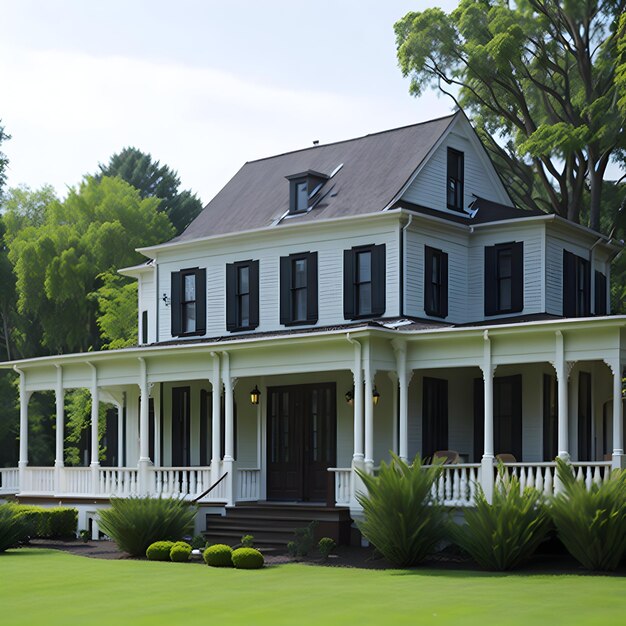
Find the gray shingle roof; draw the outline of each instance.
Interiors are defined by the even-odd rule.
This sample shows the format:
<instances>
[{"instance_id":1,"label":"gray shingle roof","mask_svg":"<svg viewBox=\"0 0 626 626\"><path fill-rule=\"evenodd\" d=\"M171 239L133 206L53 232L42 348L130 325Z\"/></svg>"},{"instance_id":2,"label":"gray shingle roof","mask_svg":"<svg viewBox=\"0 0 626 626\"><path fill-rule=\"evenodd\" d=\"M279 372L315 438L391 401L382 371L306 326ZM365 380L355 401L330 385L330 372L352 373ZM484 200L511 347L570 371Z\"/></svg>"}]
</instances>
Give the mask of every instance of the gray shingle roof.
<instances>
[{"instance_id":1,"label":"gray shingle roof","mask_svg":"<svg viewBox=\"0 0 626 626\"><path fill-rule=\"evenodd\" d=\"M309 148L246 163L226 185L207 205L202 212L175 241L184 241L216 235L267 227L276 222L289 208L289 184L287 176L310 170L329 175L339 166L344 165L324 186L320 193L323 198L309 213L295 218L301 221L332 218L376 212L385 208L409 179L458 114L454 114L427 122L365 136L360 138Z\"/></svg>"}]
</instances>

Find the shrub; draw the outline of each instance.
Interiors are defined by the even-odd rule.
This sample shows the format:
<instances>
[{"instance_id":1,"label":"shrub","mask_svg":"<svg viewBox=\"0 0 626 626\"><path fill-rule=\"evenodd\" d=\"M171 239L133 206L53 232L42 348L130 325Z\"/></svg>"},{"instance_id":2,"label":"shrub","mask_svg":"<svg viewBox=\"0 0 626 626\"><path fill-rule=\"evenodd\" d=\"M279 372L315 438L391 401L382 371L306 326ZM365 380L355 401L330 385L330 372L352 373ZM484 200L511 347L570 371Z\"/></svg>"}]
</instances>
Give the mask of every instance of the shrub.
<instances>
[{"instance_id":1,"label":"shrub","mask_svg":"<svg viewBox=\"0 0 626 626\"><path fill-rule=\"evenodd\" d=\"M170 552L175 544L171 541L156 541L149 546L146 550L146 557L152 561L170 561Z\"/></svg>"},{"instance_id":2,"label":"shrub","mask_svg":"<svg viewBox=\"0 0 626 626\"><path fill-rule=\"evenodd\" d=\"M182 500L162 498L139 497L123 499L111 498L111 509L100 510L99 515L100 528L115 541L119 548L132 556L139 556L145 554L148 546L156 541L165 540L176 541L186 534L192 529L196 512L196 508L187 504Z\"/></svg>"},{"instance_id":3,"label":"shrub","mask_svg":"<svg viewBox=\"0 0 626 626\"><path fill-rule=\"evenodd\" d=\"M236 569L259 569L263 567L264 563L264 556L257 550L250 547L242 547L232 551L232 563Z\"/></svg>"},{"instance_id":4,"label":"shrub","mask_svg":"<svg viewBox=\"0 0 626 626\"><path fill-rule=\"evenodd\" d=\"M464 524L460 526L452 522L449 526L450 534L454 542L467 552L484 568L494 570L508 570L519 566L531 558L541 542L545 540L551 528L550 517L542 501L541 494L533 488L527 487L521 493L519 480L515 477L509 478L501 474L501 480L494 490L492 505L488 503L483 491L479 486L474 507L466 509L464 515Z\"/></svg>"},{"instance_id":5,"label":"shrub","mask_svg":"<svg viewBox=\"0 0 626 626\"><path fill-rule=\"evenodd\" d=\"M174 543L170 551L169 557L172 562L187 562L191 554L192 548L190 544L183 541L178 542Z\"/></svg>"},{"instance_id":6,"label":"shrub","mask_svg":"<svg viewBox=\"0 0 626 626\"><path fill-rule=\"evenodd\" d=\"M557 530L558 537L570 553L575 558L586 568L592 570L615 570L626 552L626 471L615 471L609 481L598 484L592 483L589 491L583 482L575 479L572 469L565 461L557 458L557 474L564 490L552 499L550 511Z\"/></svg>"},{"instance_id":7,"label":"shrub","mask_svg":"<svg viewBox=\"0 0 626 626\"><path fill-rule=\"evenodd\" d=\"M15 505L16 513L22 517L24 533L23 539L25 542L29 538L64 538L76 536L77 528L77 520L78 514L75 508L62 507L44 508L44 507L25 505Z\"/></svg>"},{"instance_id":8,"label":"shrub","mask_svg":"<svg viewBox=\"0 0 626 626\"><path fill-rule=\"evenodd\" d=\"M233 549L224 544L214 544L206 549L203 554L203 558L206 564L213 567L233 567L232 558Z\"/></svg>"},{"instance_id":9,"label":"shrub","mask_svg":"<svg viewBox=\"0 0 626 626\"><path fill-rule=\"evenodd\" d=\"M315 532L318 522L314 520L310 522L307 526L300 528L294 530L295 537L294 541L288 543L287 547L291 554L298 557L307 556L313 547L315 540L314 538ZM291 550L290 548L290 544L292 544Z\"/></svg>"},{"instance_id":10,"label":"shrub","mask_svg":"<svg viewBox=\"0 0 626 626\"><path fill-rule=\"evenodd\" d=\"M67 538L76 536L77 528L78 514L77 509L65 507L57 507L49 509L49 537L54 538Z\"/></svg>"},{"instance_id":11,"label":"shrub","mask_svg":"<svg viewBox=\"0 0 626 626\"><path fill-rule=\"evenodd\" d=\"M364 511L364 521L358 523L358 527L365 538L388 560L398 566L410 566L416 564L431 552L444 535L446 516L444 508L432 498L432 488L442 469L438 466L424 468L418 455L410 466L393 453L391 464L382 463L378 475L373 476L358 470L357 472L369 493L358 493L357 498Z\"/></svg>"},{"instance_id":12,"label":"shrub","mask_svg":"<svg viewBox=\"0 0 626 626\"><path fill-rule=\"evenodd\" d=\"M318 550L321 555L323 560L327 560L329 555L334 550L336 546L336 542L331 538L327 537L324 537L319 540L318 545Z\"/></svg>"},{"instance_id":13,"label":"shrub","mask_svg":"<svg viewBox=\"0 0 626 626\"><path fill-rule=\"evenodd\" d=\"M207 547L207 543L205 539L202 535L198 534L193 537L191 544L192 549L197 550L203 550Z\"/></svg>"},{"instance_id":14,"label":"shrub","mask_svg":"<svg viewBox=\"0 0 626 626\"><path fill-rule=\"evenodd\" d=\"M247 534L241 537L241 546L244 547L248 548L252 548L254 544L254 536L250 535L251 534Z\"/></svg>"},{"instance_id":15,"label":"shrub","mask_svg":"<svg viewBox=\"0 0 626 626\"><path fill-rule=\"evenodd\" d=\"M25 523L23 519L17 511L18 507L12 504L0 505L0 552L16 546L22 539L25 533Z\"/></svg>"}]
</instances>

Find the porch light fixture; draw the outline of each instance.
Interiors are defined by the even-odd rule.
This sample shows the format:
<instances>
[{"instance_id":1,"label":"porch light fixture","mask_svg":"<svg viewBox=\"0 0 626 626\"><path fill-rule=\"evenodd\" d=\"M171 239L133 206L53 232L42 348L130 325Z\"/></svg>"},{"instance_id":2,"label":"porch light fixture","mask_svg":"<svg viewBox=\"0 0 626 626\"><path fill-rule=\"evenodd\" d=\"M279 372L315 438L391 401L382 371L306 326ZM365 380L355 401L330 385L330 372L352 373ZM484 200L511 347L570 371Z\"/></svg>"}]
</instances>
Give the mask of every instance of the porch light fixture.
<instances>
[{"instance_id":1,"label":"porch light fixture","mask_svg":"<svg viewBox=\"0 0 626 626\"><path fill-rule=\"evenodd\" d=\"M373 403L375 407L378 403L380 398L380 394L377 390L376 387L374 387L372 395Z\"/></svg>"},{"instance_id":2,"label":"porch light fixture","mask_svg":"<svg viewBox=\"0 0 626 626\"><path fill-rule=\"evenodd\" d=\"M256 384L254 388L250 392L250 400L253 405L258 405L261 393Z\"/></svg>"},{"instance_id":3,"label":"porch light fixture","mask_svg":"<svg viewBox=\"0 0 626 626\"><path fill-rule=\"evenodd\" d=\"M168 297L166 293L163 293L162 300L164 303L166 307L170 305L171 301L172 300Z\"/></svg>"},{"instance_id":4,"label":"porch light fixture","mask_svg":"<svg viewBox=\"0 0 626 626\"><path fill-rule=\"evenodd\" d=\"M353 403L354 397L354 393L352 389L350 389L345 394L345 396L346 402L350 405L354 404Z\"/></svg>"}]
</instances>

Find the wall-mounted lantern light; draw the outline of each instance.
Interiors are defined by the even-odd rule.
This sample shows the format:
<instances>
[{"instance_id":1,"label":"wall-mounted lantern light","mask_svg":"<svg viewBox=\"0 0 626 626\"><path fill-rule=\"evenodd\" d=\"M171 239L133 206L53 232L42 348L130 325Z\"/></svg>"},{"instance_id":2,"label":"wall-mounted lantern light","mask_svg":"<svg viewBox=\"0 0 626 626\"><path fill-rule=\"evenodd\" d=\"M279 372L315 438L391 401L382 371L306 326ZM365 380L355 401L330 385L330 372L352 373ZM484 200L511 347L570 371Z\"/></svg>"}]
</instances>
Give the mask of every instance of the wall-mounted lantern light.
<instances>
[{"instance_id":1,"label":"wall-mounted lantern light","mask_svg":"<svg viewBox=\"0 0 626 626\"><path fill-rule=\"evenodd\" d=\"M380 398L380 394L377 390L376 387L374 387L372 395L373 403L375 407L378 403Z\"/></svg>"},{"instance_id":2,"label":"wall-mounted lantern light","mask_svg":"<svg viewBox=\"0 0 626 626\"><path fill-rule=\"evenodd\" d=\"M253 388L250 392L250 400L253 405L258 405L259 403L261 393L257 386L255 384L254 390Z\"/></svg>"},{"instance_id":3,"label":"wall-mounted lantern light","mask_svg":"<svg viewBox=\"0 0 626 626\"><path fill-rule=\"evenodd\" d=\"M166 307L170 305L171 301L171 300L167 294L165 293L163 293L162 300L164 303L164 304Z\"/></svg>"},{"instance_id":4,"label":"wall-mounted lantern light","mask_svg":"<svg viewBox=\"0 0 626 626\"><path fill-rule=\"evenodd\" d=\"M345 396L346 402L350 405L354 404L353 403L354 397L354 393L352 389L350 389L345 394Z\"/></svg>"}]
</instances>

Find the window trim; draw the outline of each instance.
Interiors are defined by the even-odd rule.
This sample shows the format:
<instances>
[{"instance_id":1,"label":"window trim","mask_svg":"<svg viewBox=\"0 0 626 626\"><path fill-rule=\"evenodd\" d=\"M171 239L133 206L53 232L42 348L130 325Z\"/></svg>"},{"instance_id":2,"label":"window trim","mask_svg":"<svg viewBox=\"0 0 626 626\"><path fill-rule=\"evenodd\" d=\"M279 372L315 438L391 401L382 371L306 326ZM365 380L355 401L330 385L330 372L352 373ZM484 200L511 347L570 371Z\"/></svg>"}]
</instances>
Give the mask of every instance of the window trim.
<instances>
[{"instance_id":1,"label":"window trim","mask_svg":"<svg viewBox=\"0 0 626 626\"><path fill-rule=\"evenodd\" d=\"M428 246L424 246L424 283L423 287L424 297L424 310L426 314L433 317L446 318L448 315L448 254L442 250ZM438 259L438 282L433 284L432 278L433 274L433 260ZM439 292L437 302L432 301L430 289L434 284L437 284Z\"/></svg>"},{"instance_id":2,"label":"window trim","mask_svg":"<svg viewBox=\"0 0 626 626\"><path fill-rule=\"evenodd\" d=\"M591 264L589 260L574 253L564 248L563 253L562 291L563 295L562 310L563 316L568 318L583 317L591 316ZM583 284L583 290L578 289L582 278ZM578 298L582 296L582 302Z\"/></svg>"},{"instance_id":3,"label":"window trim","mask_svg":"<svg viewBox=\"0 0 626 626\"><path fill-rule=\"evenodd\" d=\"M355 247L344 251L344 318L348 320L369 319L383 316L386 309L386 244L370 244ZM357 275L358 268L357 255L368 250L371 254L371 313L360 313L358 304Z\"/></svg>"},{"instance_id":4,"label":"window trim","mask_svg":"<svg viewBox=\"0 0 626 626\"><path fill-rule=\"evenodd\" d=\"M464 153L451 147L447 147L447 154L446 183L446 205L449 210L459 212L464 210ZM455 193L455 202L451 204L449 200L450 183L453 179L455 183L454 187ZM450 160L451 156L457 159L457 171L451 173Z\"/></svg>"},{"instance_id":5,"label":"window trim","mask_svg":"<svg viewBox=\"0 0 626 626\"><path fill-rule=\"evenodd\" d=\"M259 261L250 259L243 261L239 261L232 263L226 264L226 329L230 332L238 332L254 330L259 326ZM240 269L248 267L249 324L244 326L241 323L241 319L239 285Z\"/></svg>"},{"instance_id":6,"label":"window trim","mask_svg":"<svg viewBox=\"0 0 626 626\"><path fill-rule=\"evenodd\" d=\"M484 312L485 316L504 315L523 312L524 306L524 250L523 241L512 241L484 247ZM500 253L508 248L511 252L511 277L499 277L499 263ZM500 280L505 278L510 279L511 283L511 302L510 307L504 308L500 306Z\"/></svg>"},{"instance_id":7,"label":"window trim","mask_svg":"<svg viewBox=\"0 0 626 626\"><path fill-rule=\"evenodd\" d=\"M171 335L174 337L180 337L201 336L206 334L206 268L194 267L196 268L184 268L176 272L171 272L171 292L170 296L171 318ZM184 306L192 302L195 302L195 330L191 331L184 331ZM195 300L188 301L184 300L184 289L185 277L192 275L195 277Z\"/></svg>"},{"instance_id":8,"label":"window trim","mask_svg":"<svg viewBox=\"0 0 626 626\"><path fill-rule=\"evenodd\" d=\"M318 320L318 267L317 252L306 251L308 252L294 253L280 258L280 323L285 326L298 326L315 324ZM296 320L294 314L294 280L295 276L294 267L295 261L306 260L306 285L297 289L304 289L306 294L306 314L304 319Z\"/></svg>"}]
</instances>

